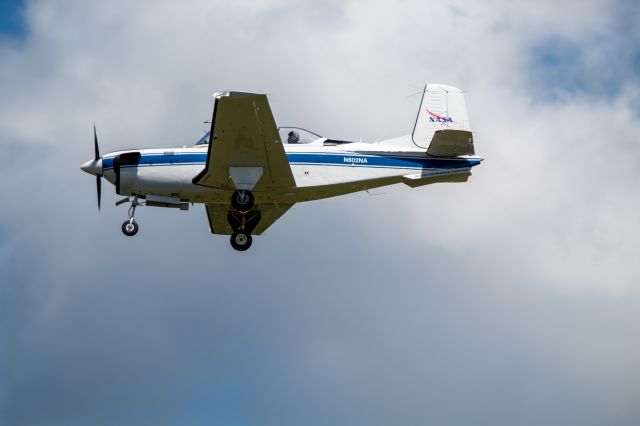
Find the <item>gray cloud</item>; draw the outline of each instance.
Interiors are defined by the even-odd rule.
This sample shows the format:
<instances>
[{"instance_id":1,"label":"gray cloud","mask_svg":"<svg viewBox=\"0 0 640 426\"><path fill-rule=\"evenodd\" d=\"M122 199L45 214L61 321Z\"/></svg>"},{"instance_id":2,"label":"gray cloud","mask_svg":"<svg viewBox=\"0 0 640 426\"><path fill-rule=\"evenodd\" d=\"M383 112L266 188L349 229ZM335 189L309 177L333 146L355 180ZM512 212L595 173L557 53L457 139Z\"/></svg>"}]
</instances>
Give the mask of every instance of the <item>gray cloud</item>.
<instances>
[{"instance_id":1,"label":"gray cloud","mask_svg":"<svg viewBox=\"0 0 640 426\"><path fill-rule=\"evenodd\" d=\"M408 2L398 4L341 2L307 5L283 1L227 4L195 1L187 7L169 2L106 3L34 2L28 6L30 34L21 45L2 44L0 131L4 155L0 186L6 200L0 212L0 375L0 420L9 425L280 424L633 424L638 417L640 366L638 267L638 149L637 80L629 76L617 96L578 93L559 104L540 98L531 76L529 49L549 33L577 41L596 26L603 33L620 34L611 22L630 3L569 2L564 11L552 2L513 5L496 0L486 5ZM197 138L211 107L210 92L229 88L268 92L277 121L314 128L331 136L370 140L409 132L418 102L414 87L429 79L465 87L479 152L488 158L466 185L381 189L382 197L360 194L296 206L245 254L232 253L225 238L209 236L202 207L186 213L143 208L139 238L127 239L118 231L125 214L109 187L99 216L95 211L94 182L77 169L91 154L91 123L97 121L102 150L188 144ZM581 10L566 20L567 10Z\"/></svg>"}]
</instances>

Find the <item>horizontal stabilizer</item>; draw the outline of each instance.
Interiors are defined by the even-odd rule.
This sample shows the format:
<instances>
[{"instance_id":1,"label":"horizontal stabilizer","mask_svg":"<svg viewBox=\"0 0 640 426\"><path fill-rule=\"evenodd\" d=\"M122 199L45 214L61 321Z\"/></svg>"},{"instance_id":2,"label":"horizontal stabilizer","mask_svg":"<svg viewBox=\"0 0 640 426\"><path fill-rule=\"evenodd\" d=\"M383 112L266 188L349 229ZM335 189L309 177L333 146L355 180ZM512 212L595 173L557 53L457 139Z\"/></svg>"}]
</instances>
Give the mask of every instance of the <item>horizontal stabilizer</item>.
<instances>
[{"instance_id":1,"label":"horizontal stabilizer","mask_svg":"<svg viewBox=\"0 0 640 426\"><path fill-rule=\"evenodd\" d=\"M413 188L436 183L459 183L466 182L471 174L470 170L467 168L454 173L426 176L422 174L407 175L403 176L403 183L412 188Z\"/></svg>"},{"instance_id":2,"label":"horizontal stabilizer","mask_svg":"<svg viewBox=\"0 0 640 426\"><path fill-rule=\"evenodd\" d=\"M427 153L430 156L445 157L451 157L463 155L475 155L472 132L463 130L439 130L435 132L428 148Z\"/></svg>"}]
</instances>

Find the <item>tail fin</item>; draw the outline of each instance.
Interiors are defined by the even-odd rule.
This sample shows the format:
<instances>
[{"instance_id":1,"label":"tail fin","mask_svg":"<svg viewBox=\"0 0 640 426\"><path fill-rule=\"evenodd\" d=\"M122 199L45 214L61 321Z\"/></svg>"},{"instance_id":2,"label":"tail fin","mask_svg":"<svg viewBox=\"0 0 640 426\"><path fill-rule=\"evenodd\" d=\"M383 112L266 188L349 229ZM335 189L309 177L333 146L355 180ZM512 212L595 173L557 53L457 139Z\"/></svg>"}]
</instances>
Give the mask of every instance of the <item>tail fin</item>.
<instances>
[{"instance_id":1,"label":"tail fin","mask_svg":"<svg viewBox=\"0 0 640 426\"><path fill-rule=\"evenodd\" d=\"M429 155L443 156L474 155L473 140L468 115L462 91L454 87L440 84L426 84L412 137L413 141L416 146L427 149Z\"/></svg>"}]
</instances>

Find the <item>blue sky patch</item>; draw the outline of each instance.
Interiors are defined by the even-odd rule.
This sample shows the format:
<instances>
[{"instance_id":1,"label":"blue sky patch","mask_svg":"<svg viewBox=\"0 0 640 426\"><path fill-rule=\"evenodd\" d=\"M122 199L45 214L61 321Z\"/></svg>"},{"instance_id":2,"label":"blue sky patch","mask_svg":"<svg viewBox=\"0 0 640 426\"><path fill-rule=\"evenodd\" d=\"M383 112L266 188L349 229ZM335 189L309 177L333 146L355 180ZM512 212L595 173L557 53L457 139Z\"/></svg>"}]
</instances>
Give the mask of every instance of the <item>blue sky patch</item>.
<instances>
[{"instance_id":1,"label":"blue sky patch","mask_svg":"<svg viewBox=\"0 0 640 426\"><path fill-rule=\"evenodd\" d=\"M533 89L540 97L555 100L564 96L587 91L589 86L584 67L584 53L580 45L557 37L551 37L532 46L527 66L530 80Z\"/></svg>"},{"instance_id":2,"label":"blue sky patch","mask_svg":"<svg viewBox=\"0 0 640 426\"><path fill-rule=\"evenodd\" d=\"M632 67L635 72L639 74L640 74L640 49L634 53L632 61Z\"/></svg>"},{"instance_id":3,"label":"blue sky patch","mask_svg":"<svg viewBox=\"0 0 640 426\"><path fill-rule=\"evenodd\" d=\"M23 12L25 4L24 0L2 0L0 3L0 36L7 36L21 37L26 34L26 28L23 15Z\"/></svg>"},{"instance_id":4,"label":"blue sky patch","mask_svg":"<svg viewBox=\"0 0 640 426\"><path fill-rule=\"evenodd\" d=\"M637 18L640 11L640 5L635 1L618 1L615 8L612 8L610 17L603 17L601 25L594 26L591 32L572 38L557 34L550 34L535 40L524 48L525 59L524 63L526 78L533 97L542 101L567 101L577 96L605 99L611 99L619 95L629 84L634 85L640 84L640 26Z\"/></svg>"},{"instance_id":5,"label":"blue sky patch","mask_svg":"<svg viewBox=\"0 0 640 426\"><path fill-rule=\"evenodd\" d=\"M616 97L627 83L638 82L640 67L640 49L632 43L623 43L621 38L616 35L595 38L578 42L559 37L549 37L530 46L525 63L527 78L533 97L539 100L552 102L568 100L576 96L585 96L606 99Z\"/></svg>"}]
</instances>

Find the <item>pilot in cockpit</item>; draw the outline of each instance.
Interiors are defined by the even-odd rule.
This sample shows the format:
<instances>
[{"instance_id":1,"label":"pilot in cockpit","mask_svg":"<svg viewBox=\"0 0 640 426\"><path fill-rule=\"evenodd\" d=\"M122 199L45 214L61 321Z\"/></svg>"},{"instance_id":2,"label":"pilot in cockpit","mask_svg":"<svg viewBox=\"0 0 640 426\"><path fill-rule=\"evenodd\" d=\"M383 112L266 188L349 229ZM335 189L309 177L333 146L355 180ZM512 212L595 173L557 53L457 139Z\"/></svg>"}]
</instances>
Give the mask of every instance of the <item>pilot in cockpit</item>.
<instances>
[{"instance_id":1,"label":"pilot in cockpit","mask_svg":"<svg viewBox=\"0 0 640 426\"><path fill-rule=\"evenodd\" d=\"M294 131L290 131L288 134L287 143L290 144L295 144L299 143L299 141L300 137L298 133Z\"/></svg>"}]
</instances>

